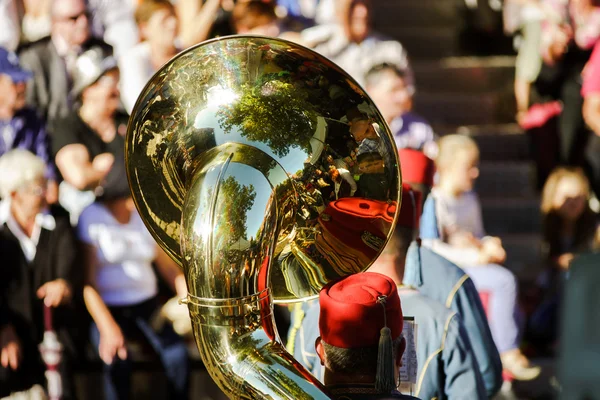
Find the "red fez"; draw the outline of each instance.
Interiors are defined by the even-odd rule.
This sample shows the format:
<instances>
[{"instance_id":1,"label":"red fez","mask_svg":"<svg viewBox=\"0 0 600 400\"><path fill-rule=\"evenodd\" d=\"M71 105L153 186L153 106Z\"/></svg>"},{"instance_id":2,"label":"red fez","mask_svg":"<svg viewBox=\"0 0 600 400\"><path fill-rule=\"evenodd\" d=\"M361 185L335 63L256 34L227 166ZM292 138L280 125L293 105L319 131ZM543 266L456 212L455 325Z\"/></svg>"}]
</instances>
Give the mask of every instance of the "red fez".
<instances>
[{"instance_id":1,"label":"red fez","mask_svg":"<svg viewBox=\"0 0 600 400\"><path fill-rule=\"evenodd\" d=\"M398 338L402 332L403 326L403 318L400 300L395 282L385 275L369 272L365 272L352 275L330 283L320 291L320 312L319 325L321 338L327 344L341 348L354 348L374 346L378 345L382 329L387 325L390 330L392 340Z\"/></svg>"},{"instance_id":2,"label":"red fez","mask_svg":"<svg viewBox=\"0 0 600 400\"><path fill-rule=\"evenodd\" d=\"M402 198L401 207L397 222L397 226L401 226L409 228L418 229L421 212L422 195L421 192L414 190L407 184L403 182L402 193Z\"/></svg>"},{"instance_id":3,"label":"red fez","mask_svg":"<svg viewBox=\"0 0 600 400\"><path fill-rule=\"evenodd\" d=\"M415 184L423 184L432 187L435 170L434 162L422 152L414 149L400 149L398 152L402 177L403 182Z\"/></svg>"}]
</instances>

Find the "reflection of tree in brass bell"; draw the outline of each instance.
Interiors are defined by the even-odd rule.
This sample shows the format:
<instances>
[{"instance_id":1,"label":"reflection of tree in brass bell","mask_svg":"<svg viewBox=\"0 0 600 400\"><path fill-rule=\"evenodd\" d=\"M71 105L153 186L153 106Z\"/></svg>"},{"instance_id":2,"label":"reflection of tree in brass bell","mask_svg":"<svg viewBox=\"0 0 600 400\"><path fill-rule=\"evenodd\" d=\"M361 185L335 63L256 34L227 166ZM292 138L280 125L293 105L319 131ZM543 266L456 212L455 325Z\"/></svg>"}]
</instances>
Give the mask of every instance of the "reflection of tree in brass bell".
<instances>
[{"instance_id":1,"label":"reflection of tree in brass bell","mask_svg":"<svg viewBox=\"0 0 600 400\"><path fill-rule=\"evenodd\" d=\"M245 239L247 235L247 216L248 212L253 206L256 193L253 185L243 185L236 181L234 177L230 176L223 181L219 188L219 195L221 203L221 207L222 213L220 217L227 221L227 224L220 224L218 228L230 230L227 232L217 232L218 237L226 237L230 239L231 243Z\"/></svg>"},{"instance_id":2,"label":"reflection of tree in brass bell","mask_svg":"<svg viewBox=\"0 0 600 400\"><path fill-rule=\"evenodd\" d=\"M309 96L308 90L300 90L292 84L278 80L271 80L264 83L260 82L255 86L247 83L243 85L239 101L221 109L218 114L220 127L227 133L231 132L234 127L238 128L242 136L250 140L267 144L276 155L282 157L288 154L291 147L295 146L306 151L310 150L309 141L315 129L317 114L312 110L313 106L308 100Z\"/></svg>"}]
</instances>

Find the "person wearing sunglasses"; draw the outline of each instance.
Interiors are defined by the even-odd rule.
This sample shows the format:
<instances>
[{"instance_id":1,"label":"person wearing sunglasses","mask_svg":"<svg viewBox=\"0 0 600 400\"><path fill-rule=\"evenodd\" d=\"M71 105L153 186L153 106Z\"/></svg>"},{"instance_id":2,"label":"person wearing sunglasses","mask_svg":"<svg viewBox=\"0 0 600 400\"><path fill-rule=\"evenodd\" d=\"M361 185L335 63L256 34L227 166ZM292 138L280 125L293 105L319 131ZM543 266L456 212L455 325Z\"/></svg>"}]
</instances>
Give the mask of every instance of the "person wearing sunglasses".
<instances>
[{"instance_id":1,"label":"person wearing sunglasses","mask_svg":"<svg viewBox=\"0 0 600 400\"><path fill-rule=\"evenodd\" d=\"M73 107L68 94L72 88L75 63L79 54L94 45L98 44L99 40L92 37L90 33L89 11L84 0L53 0L51 7L51 33L49 37L40 40L24 47L20 54L21 64L23 68L33 73L33 79L27 84L26 99L28 104L37 110L38 114L46 121L48 130L52 133L56 120L66 116Z\"/></svg>"}]
</instances>

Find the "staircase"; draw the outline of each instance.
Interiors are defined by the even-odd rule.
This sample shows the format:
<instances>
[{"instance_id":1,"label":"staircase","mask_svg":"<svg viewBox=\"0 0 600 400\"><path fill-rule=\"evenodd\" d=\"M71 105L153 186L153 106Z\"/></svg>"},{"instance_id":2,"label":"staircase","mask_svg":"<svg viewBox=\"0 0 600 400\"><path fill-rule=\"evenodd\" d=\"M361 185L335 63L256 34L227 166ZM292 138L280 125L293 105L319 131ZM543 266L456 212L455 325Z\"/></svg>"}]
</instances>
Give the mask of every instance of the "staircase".
<instances>
[{"instance_id":1,"label":"staircase","mask_svg":"<svg viewBox=\"0 0 600 400\"><path fill-rule=\"evenodd\" d=\"M515 108L513 93L514 67L515 58L511 55L478 56L464 47L465 15L464 0L378 0L375 18L375 29L399 40L407 49L415 72L417 91L414 109L430 121L440 135L455 133L469 135L478 143L481 153L480 176L475 187L481 200L485 228L488 234L501 237L507 251L507 266L522 280L532 279L537 274L541 247L540 232L539 198L535 188L535 167L529 158L528 138L514 122Z\"/></svg>"},{"instance_id":2,"label":"staircase","mask_svg":"<svg viewBox=\"0 0 600 400\"><path fill-rule=\"evenodd\" d=\"M481 201L484 226L488 234L500 237L507 252L506 266L513 271L521 282L533 280L539 274L541 261L541 220L539 208L540 201L535 182L535 166L530 157L528 137L514 122L515 108L513 89L515 56L501 49L507 49L504 42L497 45L493 41L505 42L506 38L496 37L490 41L490 49L481 49L481 37L477 46L464 46L470 39L466 34L464 0L376 0L375 29L397 39L406 47L414 69L417 88L415 110L429 120L439 135L457 133L471 136L477 143L481 151L480 176L475 187ZM534 360L543 366L542 377L529 383L517 383L507 392L500 392L499 399L543 399L555 398L554 377L554 359ZM484 41L491 37L483 31Z\"/></svg>"}]
</instances>

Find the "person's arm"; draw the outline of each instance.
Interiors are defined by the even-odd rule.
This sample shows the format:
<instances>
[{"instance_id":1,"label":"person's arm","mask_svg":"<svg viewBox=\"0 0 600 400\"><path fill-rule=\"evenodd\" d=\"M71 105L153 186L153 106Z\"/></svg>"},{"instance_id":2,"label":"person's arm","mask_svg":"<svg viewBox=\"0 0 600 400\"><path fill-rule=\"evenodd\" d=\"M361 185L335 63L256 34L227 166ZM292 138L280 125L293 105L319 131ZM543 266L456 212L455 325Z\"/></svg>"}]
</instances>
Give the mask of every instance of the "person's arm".
<instances>
[{"instance_id":1,"label":"person's arm","mask_svg":"<svg viewBox=\"0 0 600 400\"><path fill-rule=\"evenodd\" d=\"M595 134L600 136L600 92L587 95L584 100L583 110L583 114L585 121L587 124Z\"/></svg>"},{"instance_id":2,"label":"person's arm","mask_svg":"<svg viewBox=\"0 0 600 400\"><path fill-rule=\"evenodd\" d=\"M85 272L86 270L85 283L83 293L84 301L87 309L97 326L100 333L100 343L98 351L101 358L106 364L111 364L116 355L123 360L127 358L127 350L125 346L125 340L120 328L107 307L96 288L95 277L97 264L96 253L96 249L93 245L87 244L82 244L82 249Z\"/></svg>"},{"instance_id":3,"label":"person's arm","mask_svg":"<svg viewBox=\"0 0 600 400\"><path fill-rule=\"evenodd\" d=\"M128 52L135 44L139 42L139 34L137 25L134 18L134 9L127 2L123 2L121 7L112 6L102 7L102 17L104 28L104 33L103 37L105 42L113 46L114 50L114 55L118 58Z\"/></svg>"},{"instance_id":4,"label":"person's arm","mask_svg":"<svg viewBox=\"0 0 600 400\"><path fill-rule=\"evenodd\" d=\"M485 232L483 224L483 220L481 206L477 195L473 192L465 194L467 202L466 206L470 211L472 217L473 229L471 233L475 238L480 240L484 238Z\"/></svg>"},{"instance_id":5,"label":"person's arm","mask_svg":"<svg viewBox=\"0 0 600 400\"><path fill-rule=\"evenodd\" d=\"M447 397L451 399L474 399L485 400L487 396L484 383L480 371L479 366L473 352L471 343L462 322L457 314L453 314L448 321L443 343L442 358L444 365L444 371L446 376L444 388L444 392Z\"/></svg>"},{"instance_id":6,"label":"person's arm","mask_svg":"<svg viewBox=\"0 0 600 400\"><path fill-rule=\"evenodd\" d=\"M422 245L430 249L455 264L462 267L472 267L480 264L480 250L474 247L467 248L463 247L455 247L438 239L422 239Z\"/></svg>"},{"instance_id":7,"label":"person's arm","mask_svg":"<svg viewBox=\"0 0 600 400\"><path fill-rule=\"evenodd\" d=\"M62 219L57 219L56 231L58 239L56 245L57 247L56 252L59 256L54 261L53 269L55 273L55 279L42 285L37 292L38 298L43 299L45 304L50 307L57 307L60 305L69 303L72 298L75 291L81 293L83 281L83 274L79 272L81 269L77 262L78 260L78 248L73 230L67 218Z\"/></svg>"},{"instance_id":8,"label":"person's arm","mask_svg":"<svg viewBox=\"0 0 600 400\"><path fill-rule=\"evenodd\" d=\"M15 51L19 44L21 30L15 1L11 0L0 0L0 28L0 46L10 51Z\"/></svg>"},{"instance_id":9,"label":"person's arm","mask_svg":"<svg viewBox=\"0 0 600 400\"><path fill-rule=\"evenodd\" d=\"M160 246L156 245L156 253L157 255L155 261L157 268L160 274L170 286L172 290L176 293L179 298L184 298L188 296L187 287L184 274L177 264L170 258Z\"/></svg>"},{"instance_id":10,"label":"person's arm","mask_svg":"<svg viewBox=\"0 0 600 400\"><path fill-rule=\"evenodd\" d=\"M127 112L131 114L137 100L141 92L148 80L147 72L148 66L151 62L149 58L145 57L143 51L145 44L140 44L119 58L120 84L121 100Z\"/></svg>"},{"instance_id":11,"label":"person's arm","mask_svg":"<svg viewBox=\"0 0 600 400\"><path fill-rule=\"evenodd\" d=\"M470 278L465 274L462 279L457 282L456 288L450 294L446 301L446 306L460 315L467 334L482 377L487 397L491 398L499 391L502 384L502 366L500 356L493 339L482 303L478 292Z\"/></svg>"},{"instance_id":12,"label":"person's arm","mask_svg":"<svg viewBox=\"0 0 600 400\"><path fill-rule=\"evenodd\" d=\"M177 4L177 11L180 21L180 30L179 39L184 49L197 44L209 38L210 32L217 14L221 6L221 0L207 0L201 5L202 2L197 0L180 0Z\"/></svg>"},{"instance_id":13,"label":"person's arm","mask_svg":"<svg viewBox=\"0 0 600 400\"><path fill-rule=\"evenodd\" d=\"M35 150L35 154L43 160L46 165L47 170L46 174L46 178L49 180L56 181L56 168L53 162L51 155L50 144L48 135L46 130L42 121L36 121L39 123L33 146Z\"/></svg>"},{"instance_id":14,"label":"person's arm","mask_svg":"<svg viewBox=\"0 0 600 400\"><path fill-rule=\"evenodd\" d=\"M339 168L338 171L343 180L345 180L349 185L351 189L350 194L350 196L354 196L354 195L358 188L356 182L351 174L347 169L343 168Z\"/></svg>"},{"instance_id":15,"label":"person's arm","mask_svg":"<svg viewBox=\"0 0 600 400\"><path fill-rule=\"evenodd\" d=\"M68 144L59 150L56 155L56 164L64 179L66 181L75 187L80 190L87 190L98 186L109 171L113 164L114 158L111 154L106 153L98 155L94 160L91 160L88 152L84 145L80 144Z\"/></svg>"},{"instance_id":16,"label":"person's arm","mask_svg":"<svg viewBox=\"0 0 600 400\"><path fill-rule=\"evenodd\" d=\"M20 362L22 357L21 346L19 339L12 325L8 324L0 326L0 365L4 368L9 368L16 371L20 366Z\"/></svg>"},{"instance_id":17,"label":"person's arm","mask_svg":"<svg viewBox=\"0 0 600 400\"><path fill-rule=\"evenodd\" d=\"M38 114L43 117L47 117L48 106L50 101L50 95L46 88L46 75L39 55L32 49L26 49L19 54L20 64L22 68L33 72L33 77L27 82L26 89L26 103L30 106L35 109Z\"/></svg>"}]
</instances>

